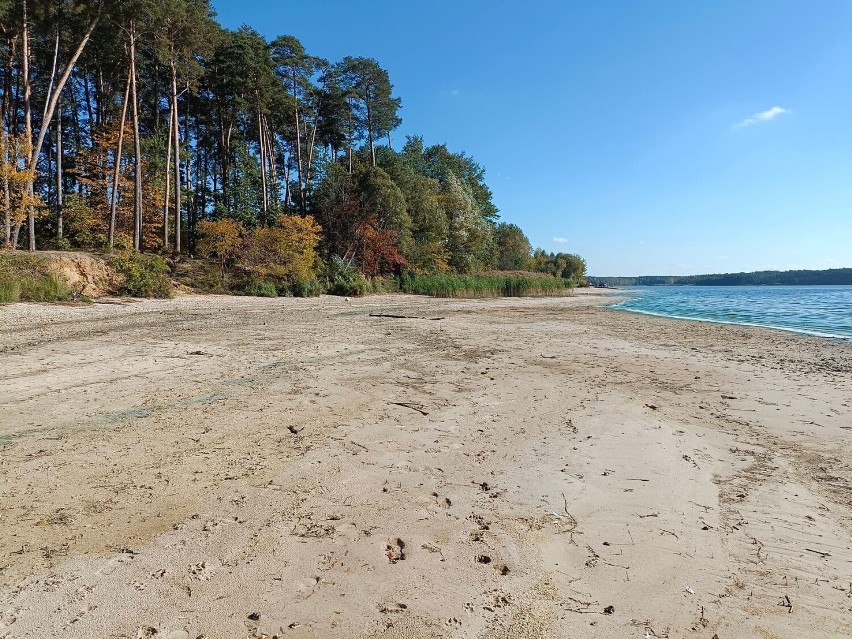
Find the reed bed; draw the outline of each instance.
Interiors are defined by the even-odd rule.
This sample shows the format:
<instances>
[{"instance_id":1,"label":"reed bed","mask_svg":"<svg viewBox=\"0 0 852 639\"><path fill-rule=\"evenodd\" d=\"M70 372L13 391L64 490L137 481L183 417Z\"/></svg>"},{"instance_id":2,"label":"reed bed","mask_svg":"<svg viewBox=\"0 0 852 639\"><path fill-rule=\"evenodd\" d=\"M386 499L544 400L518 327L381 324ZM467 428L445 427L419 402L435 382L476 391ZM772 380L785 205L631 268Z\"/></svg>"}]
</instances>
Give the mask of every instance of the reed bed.
<instances>
[{"instance_id":1,"label":"reed bed","mask_svg":"<svg viewBox=\"0 0 852 639\"><path fill-rule=\"evenodd\" d=\"M572 280L554 277L547 274L523 272L502 272L475 275L440 274L428 275L408 274L402 278L401 289L407 293L426 295L434 297L455 298L524 297L531 296L552 296L570 294L576 286Z\"/></svg>"}]
</instances>

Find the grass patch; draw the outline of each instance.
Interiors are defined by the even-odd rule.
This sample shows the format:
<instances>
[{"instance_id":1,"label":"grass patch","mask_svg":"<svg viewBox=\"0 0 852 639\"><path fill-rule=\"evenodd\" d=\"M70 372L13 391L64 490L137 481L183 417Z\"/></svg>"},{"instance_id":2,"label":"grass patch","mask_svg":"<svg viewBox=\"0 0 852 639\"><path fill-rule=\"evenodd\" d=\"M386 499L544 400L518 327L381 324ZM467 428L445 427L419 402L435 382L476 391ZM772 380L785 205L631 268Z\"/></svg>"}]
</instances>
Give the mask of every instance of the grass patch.
<instances>
[{"instance_id":1,"label":"grass patch","mask_svg":"<svg viewBox=\"0 0 852 639\"><path fill-rule=\"evenodd\" d=\"M438 297L457 298L521 297L528 296L545 296L564 295L576 286L573 281L555 277L546 274L522 272L499 272L476 275L439 274L429 275L406 274L401 281L402 292Z\"/></svg>"},{"instance_id":2,"label":"grass patch","mask_svg":"<svg viewBox=\"0 0 852 639\"><path fill-rule=\"evenodd\" d=\"M28 276L20 279L20 301L41 302L69 301L73 299L73 294L68 285L62 280L54 276L51 275L47 276Z\"/></svg>"},{"instance_id":3,"label":"grass patch","mask_svg":"<svg viewBox=\"0 0 852 639\"><path fill-rule=\"evenodd\" d=\"M7 275L0 275L0 303L12 303L20 301L21 291L21 286L20 279Z\"/></svg>"},{"instance_id":4,"label":"grass patch","mask_svg":"<svg viewBox=\"0 0 852 639\"><path fill-rule=\"evenodd\" d=\"M69 287L63 280L48 272L48 262L43 256L20 252L0 253L0 303L11 303L20 301L41 302L47 302L68 301L73 299L73 294Z\"/></svg>"}]
</instances>

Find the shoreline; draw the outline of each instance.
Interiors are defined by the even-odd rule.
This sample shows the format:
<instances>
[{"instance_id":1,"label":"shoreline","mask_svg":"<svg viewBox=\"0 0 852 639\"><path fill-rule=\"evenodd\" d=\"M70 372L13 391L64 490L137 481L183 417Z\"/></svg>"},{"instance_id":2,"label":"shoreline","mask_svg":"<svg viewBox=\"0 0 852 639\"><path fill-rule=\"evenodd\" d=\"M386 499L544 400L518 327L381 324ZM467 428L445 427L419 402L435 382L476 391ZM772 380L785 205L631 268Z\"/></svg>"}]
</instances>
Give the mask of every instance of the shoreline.
<instances>
[{"instance_id":1,"label":"shoreline","mask_svg":"<svg viewBox=\"0 0 852 639\"><path fill-rule=\"evenodd\" d=\"M342 637L550 638L555 637L733 636L818 637L851 634L848 564L852 557L852 445L846 425L852 422L852 344L768 329L609 311L607 293L568 297L444 300L404 295L269 299L198 296L75 307L14 306L0 309L3 371L0 377L0 474L4 507L0 517L0 637L135 637L142 627L219 639L262 635L299 638ZM786 593L794 612L777 603Z\"/></svg>"}]
</instances>

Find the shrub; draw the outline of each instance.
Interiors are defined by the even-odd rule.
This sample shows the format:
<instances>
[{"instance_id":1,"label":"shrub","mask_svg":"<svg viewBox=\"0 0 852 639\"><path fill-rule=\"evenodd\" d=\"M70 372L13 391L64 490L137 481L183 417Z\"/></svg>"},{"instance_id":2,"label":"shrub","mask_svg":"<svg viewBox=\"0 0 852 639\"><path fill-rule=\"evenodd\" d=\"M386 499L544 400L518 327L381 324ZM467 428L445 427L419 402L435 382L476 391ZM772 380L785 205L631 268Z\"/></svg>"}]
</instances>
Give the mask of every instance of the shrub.
<instances>
[{"instance_id":1,"label":"shrub","mask_svg":"<svg viewBox=\"0 0 852 639\"><path fill-rule=\"evenodd\" d=\"M146 255L139 253L130 253L126 254L113 256L110 260L111 265L125 278L120 293L127 296L137 297L168 298L173 297L173 289L169 274L169 269L164 259L157 255Z\"/></svg>"},{"instance_id":2,"label":"shrub","mask_svg":"<svg viewBox=\"0 0 852 639\"><path fill-rule=\"evenodd\" d=\"M295 283L295 284L290 287L289 292L296 297L315 297L321 295L324 290L322 285L318 280L314 279Z\"/></svg>"},{"instance_id":3,"label":"shrub","mask_svg":"<svg viewBox=\"0 0 852 639\"><path fill-rule=\"evenodd\" d=\"M302 281L312 280L314 273L314 264L316 260L316 250L320 237L320 228L311 216L302 217L286 215L280 215L277 220L278 226L257 228L248 235L244 243L241 258L242 264L262 279L273 279L286 286Z\"/></svg>"},{"instance_id":4,"label":"shrub","mask_svg":"<svg viewBox=\"0 0 852 639\"><path fill-rule=\"evenodd\" d=\"M322 276L325 282L327 292L332 295L345 296L361 296L370 291L370 283L357 272L344 258L334 255L324 266Z\"/></svg>"},{"instance_id":5,"label":"shrub","mask_svg":"<svg viewBox=\"0 0 852 639\"><path fill-rule=\"evenodd\" d=\"M276 286L273 282L265 281L252 280L247 283L243 289L242 294L247 296L260 297L268 297L273 298L278 296L278 290Z\"/></svg>"},{"instance_id":6,"label":"shrub","mask_svg":"<svg viewBox=\"0 0 852 639\"><path fill-rule=\"evenodd\" d=\"M199 225L200 239L198 243L198 254L203 257L217 260L223 274L227 265L237 258L242 248L244 229L241 223L230 218L225 218L217 221L202 221Z\"/></svg>"}]
</instances>

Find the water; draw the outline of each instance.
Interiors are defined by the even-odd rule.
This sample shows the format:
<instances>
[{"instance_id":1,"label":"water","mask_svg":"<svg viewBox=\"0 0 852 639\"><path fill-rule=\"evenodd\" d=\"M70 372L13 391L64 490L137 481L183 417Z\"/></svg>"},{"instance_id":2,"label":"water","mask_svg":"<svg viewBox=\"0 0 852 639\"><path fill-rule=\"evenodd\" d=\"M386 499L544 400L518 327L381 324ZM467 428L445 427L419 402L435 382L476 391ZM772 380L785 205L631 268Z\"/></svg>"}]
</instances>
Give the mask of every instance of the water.
<instances>
[{"instance_id":1,"label":"water","mask_svg":"<svg viewBox=\"0 0 852 639\"><path fill-rule=\"evenodd\" d=\"M668 317L774 328L830 338L852 339L852 286L661 286L624 289L629 296L627 300L614 304L614 308Z\"/></svg>"}]
</instances>

